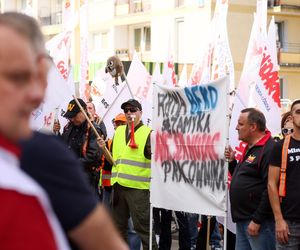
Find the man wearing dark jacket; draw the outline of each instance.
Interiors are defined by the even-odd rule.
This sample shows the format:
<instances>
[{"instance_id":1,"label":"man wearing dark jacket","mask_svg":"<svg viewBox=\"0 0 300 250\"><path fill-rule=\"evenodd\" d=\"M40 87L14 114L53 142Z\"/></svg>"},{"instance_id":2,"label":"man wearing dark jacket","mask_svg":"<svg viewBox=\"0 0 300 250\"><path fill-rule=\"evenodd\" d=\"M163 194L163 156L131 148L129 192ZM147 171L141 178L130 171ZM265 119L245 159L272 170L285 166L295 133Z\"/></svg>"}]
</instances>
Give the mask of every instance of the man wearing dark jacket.
<instances>
[{"instance_id":1,"label":"man wearing dark jacket","mask_svg":"<svg viewBox=\"0 0 300 250\"><path fill-rule=\"evenodd\" d=\"M97 179L99 175L97 172L98 167L101 165L101 160L103 152L99 147L97 143L97 138L94 132L87 121L86 118L74 99L68 103L67 111L64 116L69 122L64 128L63 132L61 136L63 140L67 145L76 155L82 164L84 165L85 171L88 175L89 181L93 189L97 191L97 186L98 182ZM105 127L99 127L104 125L103 123L98 125L94 122L92 122L98 133L106 138L106 131ZM84 110L86 111L87 107L86 103L82 99L78 99L78 101ZM55 132L59 126L53 128Z\"/></svg>"},{"instance_id":2,"label":"man wearing dark jacket","mask_svg":"<svg viewBox=\"0 0 300 250\"><path fill-rule=\"evenodd\" d=\"M266 121L264 115L259 110L252 108L248 108L241 111L236 129L238 132L239 140L243 141L246 145L241 159L238 163L234 158L234 151L229 147L225 150L225 156L229 161L229 170L232 175L232 179L230 189L230 194L231 210L233 221L236 222L236 249L241 250L271 250L275 249L274 222L271 209L269 202L267 189L268 169L270 154L275 143L272 138L270 132L266 130Z\"/></svg>"}]
</instances>

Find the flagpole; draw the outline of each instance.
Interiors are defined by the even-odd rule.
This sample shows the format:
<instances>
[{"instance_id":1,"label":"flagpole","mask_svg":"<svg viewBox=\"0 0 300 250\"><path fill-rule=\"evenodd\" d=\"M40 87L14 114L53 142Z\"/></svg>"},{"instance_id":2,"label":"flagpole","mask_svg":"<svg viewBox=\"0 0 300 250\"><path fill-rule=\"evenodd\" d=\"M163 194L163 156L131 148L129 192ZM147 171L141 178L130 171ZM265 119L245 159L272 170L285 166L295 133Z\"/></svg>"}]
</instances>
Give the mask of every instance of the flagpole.
<instances>
[{"instance_id":1,"label":"flagpole","mask_svg":"<svg viewBox=\"0 0 300 250\"><path fill-rule=\"evenodd\" d=\"M149 244L149 249L152 250L152 233L153 227L152 223L153 215L153 207L151 201L151 189L152 173L152 163L151 166L151 177L149 193L150 193L149 198L150 196L150 227ZM152 105L152 121L154 116L153 110L154 108ZM154 93L152 97L153 102L151 103L154 103ZM151 151L151 154L153 154L153 148ZM153 83L151 84L155 85L155 83ZM153 160L153 155L152 158ZM156 236L155 239L156 241Z\"/></svg>"},{"instance_id":2,"label":"flagpole","mask_svg":"<svg viewBox=\"0 0 300 250\"><path fill-rule=\"evenodd\" d=\"M134 96L131 89L128 81L126 76L125 72L123 72L123 76L125 79L125 81L127 85L132 99L134 99Z\"/></svg>"},{"instance_id":3,"label":"flagpole","mask_svg":"<svg viewBox=\"0 0 300 250\"><path fill-rule=\"evenodd\" d=\"M149 249L152 250L152 234L153 226L152 222L153 218L153 208L151 202L150 203L150 221L149 225L150 223L150 227L149 242Z\"/></svg>"},{"instance_id":4,"label":"flagpole","mask_svg":"<svg viewBox=\"0 0 300 250\"><path fill-rule=\"evenodd\" d=\"M228 218L228 175L229 163L230 162L226 161L225 168L226 183L225 203L225 210L224 227L224 244L223 249L226 250L227 250L227 236ZM226 101L227 113L226 118L227 126L226 143L226 148L229 147L229 131L230 115L229 98L231 98L230 93L230 79L229 74L227 74L226 89L226 97L227 95Z\"/></svg>"},{"instance_id":5,"label":"flagpole","mask_svg":"<svg viewBox=\"0 0 300 250\"><path fill-rule=\"evenodd\" d=\"M125 89L125 85L124 85L117 95L113 101L109 106L108 108L102 117L101 121L102 121L112 107L113 105L116 101L120 95L124 90Z\"/></svg>"}]
</instances>

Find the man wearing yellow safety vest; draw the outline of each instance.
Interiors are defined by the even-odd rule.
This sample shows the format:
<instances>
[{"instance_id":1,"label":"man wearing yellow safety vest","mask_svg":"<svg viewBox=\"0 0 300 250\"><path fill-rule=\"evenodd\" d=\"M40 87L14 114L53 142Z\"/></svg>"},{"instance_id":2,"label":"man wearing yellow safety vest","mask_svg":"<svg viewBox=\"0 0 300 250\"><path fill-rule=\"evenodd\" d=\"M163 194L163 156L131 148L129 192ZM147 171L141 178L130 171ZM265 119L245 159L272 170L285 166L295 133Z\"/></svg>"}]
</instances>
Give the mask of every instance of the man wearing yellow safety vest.
<instances>
[{"instance_id":1,"label":"man wearing yellow safety vest","mask_svg":"<svg viewBox=\"0 0 300 250\"><path fill-rule=\"evenodd\" d=\"M131 99L121 105L126 117L127 124L119 127L116 129L111 147L112 156L116 164L112 168L112 174L111 183L113 187L113 197L112 212L113 218L123 238L127 241L127 236L128 220L131 215L135 230L142 240L143 248L145 250L149 249L150 207L150 192L151 160L151 152L150 135L151 129L143 124L141 120L142 114L142 106L136 99ZM153 234L152 245L152 249L157 249L157 245ZM99 147L104 147L105 143L103 139L98 139Z\"/></svg>"},{"instance_id":2,"label":"man wearing yellow safety vest","mask_svg":"<svg viewBox=\"0 0 300 250\"><path fill-rule=\"evenodd\" d=\"M110 161L106 160L104 154L103 157L103 163L100 170L100 173L99 188L100 186L103 192L102 201L110 211L111 203L112 190L111 181L111 177L112 165L108 162ZM126 125L126 118L124 114L120 113L112 120L114 128L115 130L118 126L125 125ZM108 139L106 143L106 145L109 150L111 149L112 139Z\"/></svg>"}]
</instances>

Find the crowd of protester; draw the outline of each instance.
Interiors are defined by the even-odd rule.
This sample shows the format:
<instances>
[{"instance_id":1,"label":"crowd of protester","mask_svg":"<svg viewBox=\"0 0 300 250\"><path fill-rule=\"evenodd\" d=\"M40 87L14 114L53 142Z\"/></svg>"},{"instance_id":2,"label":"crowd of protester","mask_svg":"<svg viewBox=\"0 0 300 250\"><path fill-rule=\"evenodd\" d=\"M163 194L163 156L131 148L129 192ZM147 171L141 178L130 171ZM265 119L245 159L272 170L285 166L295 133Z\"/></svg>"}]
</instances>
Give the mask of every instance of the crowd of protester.
<instances>
[{"instance_id":1,"label":"crowd of protester","mask_svg":"<svg viewBox=\"0 0 300 250\"><path fill-rule=\"evenodd\" d=\"M39 106L45 95L47 73L51 62L47 56L44 45L43 36L37 23L32 18L25 15L11 12L0 14L0 196L0 249L7 249L134 249L150 249L170 250L172 243L172 223L178 224L178 243L181 250L205 249L208 243L212 249L222 249L224 245L224 228L217 222L216 218L158 208L154 208L153 234L150 234L150 208L151 154L151 128L142 123L143 108L140 102L134 99L130 99L122 103L121 108L124 112L116 115L113 121L115 131L112 138L107 138L106 127L101 118L96 112L94 103L75 98L69 102L64 117L69 121L63 129L56 120L53 127L54 136L31 131L29 121L31 112ZM264 114L256 108L247 108L241 111L236 128L239 139L246 144L241 160L236 161L234 150L229 146L224 149L224 157L229 161L229 169L232 179L229 191L230 197L232 220L236 223L236 235L228 231L227 249L248 250L300 249L300 149L300 100L295 100L291 106L290 111L283 115L281 124L282 134L274 137L267 128ZM206 232L209 221L210 231Z\"/></svg>"}]
</instances>

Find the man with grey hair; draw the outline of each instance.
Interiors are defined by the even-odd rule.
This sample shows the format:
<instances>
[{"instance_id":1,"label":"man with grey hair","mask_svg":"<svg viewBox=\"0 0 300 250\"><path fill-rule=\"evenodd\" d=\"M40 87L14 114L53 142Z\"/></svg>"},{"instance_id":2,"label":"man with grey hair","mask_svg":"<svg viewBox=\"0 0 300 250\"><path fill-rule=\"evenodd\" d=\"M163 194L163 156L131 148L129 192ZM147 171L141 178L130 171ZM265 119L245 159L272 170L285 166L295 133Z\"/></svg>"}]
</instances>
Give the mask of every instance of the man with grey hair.
<instances>
[{"instance_id":1,"label":"man with grey hair","mask_svg":"<svg viewBox=\"0 0 300 250\"><path fill-rule=\"evenodd\" d=\"M229 146L225 151L225 156L229 162L229 170L232 175L232 179L230 187L230 197L232 218L236 225L236 249L251 250L273 250L275 247L274 222L269 202L267 188L268 168L271 151L275 143L271 136L270 132L266 130L266 120L262 112L254 108L248 108L241 111L236 128L240 140L246 144L242 157L238 163L235 159L233 150Z\"/></svg>"},{"instance_id":2,"label":"man with grey hair","mask_svg":"<svg viewBox=\"0 0 300 250\"><path fill-rule=\"evenodd\" d=\"M29 124L30 114L39 105L43 98L46 86L39 81L39 73L37 65L38 57L34 50L30 36L16 24L7 22L4 15L0 13L0 174L0 198L1 202L0 213L0 243L1 249L21 249L25 247L36 250L41 249L53 250L58 249L69 249L68 245L61 228L58 222L45 193L38 183L34 181L31 177L20 169L19 160L21 150L18 144L19 140L29 138L32 134Z\"/></svg>"},{"instance_id":3,"label":"man with grey hair","mask_svg":"<svg viewBox=\"0 0 300 250\"><path fill-rule=\"evenodd\" d=\"M63 143L53 136L44 135L39 133L34 133L33 137L22 142L21 168L35 180L47 193L55 212L67 235L73 244L74 248L87 249L128 249L119 236L103 206L98 204L93 194L90 190L80 164L75 157L66 147ZM27 112L20 112L20 116L26 118L26 124L18 122L15 126L26 127L29 135L31 132L28 123L29 116L33 109L37 108L43 99L47 82L47 74L49 67L49 61L45 52L43 37L38 25L35 20L28 16L17 13L5 13L0 15L0 26L4 25L20 31L26 39L32 50L29 53L34 57L32 67L35 71L35 78L36 90L31 88L31 95L35 94L32 100L32 107L27 108L26 104L30 101L23 100L22 108ZM6 75L16 81L15 88L22 87L29 91L30 89L24 85L26 78L31 75L25 74L21 74L20 67L16 67L15 70L18 74L8 74ZM14 39L11 44L17 43L23 45L20 40ZM10 105L1 105L0 110L4 108L9 110ZM32 234L36 241L39 237L38 234ZM14 97L10 96L11 102L15 102ZM44 247L30 249L50 249ZM5 119L1 118L1 122L5 123ZM24 235L26 229L21 231ZM9 117L8 113L5 114Z\"/></svg>"}]
</instances>

